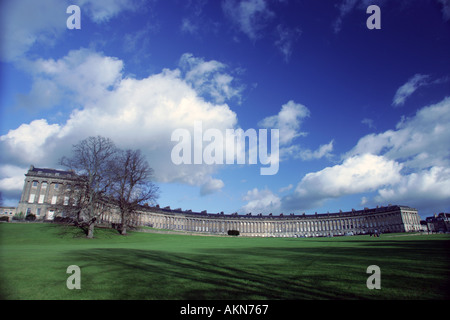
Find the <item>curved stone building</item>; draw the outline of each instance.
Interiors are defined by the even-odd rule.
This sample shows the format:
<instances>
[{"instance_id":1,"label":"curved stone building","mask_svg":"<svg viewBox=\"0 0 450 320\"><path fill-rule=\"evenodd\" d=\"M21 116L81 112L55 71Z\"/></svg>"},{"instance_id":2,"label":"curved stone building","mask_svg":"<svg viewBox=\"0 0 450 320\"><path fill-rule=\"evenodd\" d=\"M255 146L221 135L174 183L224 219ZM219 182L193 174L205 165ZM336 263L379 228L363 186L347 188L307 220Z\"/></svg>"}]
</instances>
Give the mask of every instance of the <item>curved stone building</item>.
<instances>
[{"instance_id":1,"label":"curved stone building","mask_svg":"<svg viewBox=\"0 0 450 320\"><path fill-rule=\"evenodd\" d=\"M280 237L304 237L350 235L360 234L421 231L420 218L416 209L407 206L389 205L390 206L371 209L357 210L346 212L306 215L307 214L297 215L293 214L287 215L246 215L214 213L183 211L179 209L173 210L169 208L148 207L140 212L136 224L149 226L160 229L216 234L227 234L229 230L238 230L241 236Z\"/></svg>"},{"instance_id":2,"label":"curved stone building","mask_svg":"<svg viewBox=\"0 0 450 320\"><path fill-rule=\"evenodd\" d=\"M145 226L176 231L227 235L229 230L236 230L243 236L276 237L303 237L326 236L378 233L421 231L420 218L416 209L407 206L389 205L390 206L344 212L307 215L303 214L273 215L231 214L184 211L180 209L175 209L144 206L133 216L132 223L136 226ZM73 172L52 169L36 168L31 166L25 177L24 187L17 211L26 214L35 214L37 219L51 220L56 216L64 216L65 207L73 205L73 200L67 195L75 186L76 180ZM120 223L118 212L110 206L106 206L99 220L105 223Z\"/></svg>"}]
</instances>

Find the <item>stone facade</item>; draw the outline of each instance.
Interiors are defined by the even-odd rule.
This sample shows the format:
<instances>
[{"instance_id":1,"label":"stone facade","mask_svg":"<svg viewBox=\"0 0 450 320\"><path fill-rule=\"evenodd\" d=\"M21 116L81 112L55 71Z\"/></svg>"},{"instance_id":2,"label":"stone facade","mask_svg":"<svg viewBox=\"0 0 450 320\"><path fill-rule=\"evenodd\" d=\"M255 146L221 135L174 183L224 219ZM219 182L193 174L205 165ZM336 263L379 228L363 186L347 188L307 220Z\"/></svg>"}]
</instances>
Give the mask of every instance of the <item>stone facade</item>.
<instances>
[{"instance_id":1,"label":"stone facade","mask_svg":"<svg viewBox=\"0 0 450 320\"><path fill-rule=\"evenodd\" d=\"M244 215L232 214L184 211L180 209L172 210L168 207L164 208L144 206L132 216L132 224L136 226L144 226L177 231L226 235L229 230L238 230L240 235L247 236L274 237L299 237L332 236L376 233L420 231L422 228L417 210L406 206L390 205L385 207L334 213L307 215L282 215L256 215L248 214ZM74 172L51 169L42 169L31 166L26 176L22 195L17 212L36 215L37 219L51 220L56 216L64 216L64 207L72 205L73 199L66 195L71 193L66 191L75 187L76 179ZM121 223L117 208L104 204L99 222L108 224Z\"/></svg>"},{"instance_id":2,"label":"stone facade","mask_svg":"<svg viewBox=\"0 0 450 320\"><path fill-rule=\"evenodd\" d=\"M25 180L21 198L16 212L26 215L32 214L35 215L37 219L52 220L56 214L62 215L58 211L57 207L62 204L65 205L69 205L69 198L64 195L66 190L69 190L74 187L75 180L75 176L74 172L43 168L36 168L32 165L25 175Z\"/></svg>"},{"instance_id":3,"label":"stone facade","mask_svg":"<svg viewBox=\"0 0 450 320\"><path fill-rule=\"evenodd\" d=\"M351 235L361 234L421 231L420 218L416 209L405 206L391 206L345 212L308 215L280 215L276 216L258 215L240 215L236 214L226 215L222 213L214 214L209 214L205 212L197 213L186 211L155 208L148 208L142 211L138 224L145 225L160 229L216 234L227 234L228 230L238 230L244 236L279 237L305 237Z\"/></svg>"}]
</instances>

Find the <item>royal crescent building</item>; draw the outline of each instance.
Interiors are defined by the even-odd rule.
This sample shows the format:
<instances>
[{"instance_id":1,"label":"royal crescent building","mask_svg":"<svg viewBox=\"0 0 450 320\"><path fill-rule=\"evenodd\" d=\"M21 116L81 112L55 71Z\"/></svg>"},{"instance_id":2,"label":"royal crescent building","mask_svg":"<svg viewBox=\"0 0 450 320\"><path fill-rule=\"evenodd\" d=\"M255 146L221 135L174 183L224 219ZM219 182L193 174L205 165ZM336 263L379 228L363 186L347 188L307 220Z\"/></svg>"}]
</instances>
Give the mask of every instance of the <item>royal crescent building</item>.
<instances>
[{"instance_id":1,"label":"royal crescent building","mask_svg":"<svg viewBox=\"0 0 450 320\"><path fill-rule=\"evenodd\" d=\"M413 232L421 230L420 218L416 209L407 206L391 205L361 210L341 211L335 213L309 214L283 214L275 215L224 213L193 212L188 210L153 207L145 205L133 216L132 223L136 226L148 226L153 228L184 232L226 235L229 230L237 230L241 236L278 237L304 237L350 235L397 232ZM52 220L57 216L64 216L64 207L73 205L73 200L65 195L70 193L71 188L75 188L76 176L74 172L43 168L36 168L32 165L25 175L24 187L17 211L26 215L33 214L37 219ZM99 217L99 223L120 223L118 212L114 207L105 206L105 210Z\"/></svg>"}]
</instances>

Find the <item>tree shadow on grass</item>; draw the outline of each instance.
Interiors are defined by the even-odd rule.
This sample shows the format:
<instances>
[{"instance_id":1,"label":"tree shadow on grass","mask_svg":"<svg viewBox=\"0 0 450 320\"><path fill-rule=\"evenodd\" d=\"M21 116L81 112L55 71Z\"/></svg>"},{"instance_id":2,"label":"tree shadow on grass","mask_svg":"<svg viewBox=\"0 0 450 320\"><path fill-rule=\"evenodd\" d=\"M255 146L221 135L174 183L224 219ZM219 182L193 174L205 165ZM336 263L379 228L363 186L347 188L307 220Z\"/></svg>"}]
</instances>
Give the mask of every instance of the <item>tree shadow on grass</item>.
<instances>
[{"instance_id":1,"label":"tree shadow on grass","mask_svg":"<svg viewBox=\"0 0 450 320\"><path fill-rule=\"evenodd\" d=\"M90 290L95 294L101 294L101 290L110 290L109 298L114 299L247 299L273 299L330 297L309 286L298 287L302 284L281 279L274 274L263 270L263 266L239 266L238 261L224 260L216 255L177 254L150 250L120 249L90 249L71 252L71 261L79 261L83 276L83 286L86 290Z\"/></svg>"},{"instance_id":2,"label":"tree shadow on grass","mask_svg":"<svg viewBox=\"0 0 450 320\"><path fill-rule=\"evenodd\" d=\"M449 251L442 251L442 245L436 249L430 248L430 242L397 242L391 246L387 243L375 242L354 247L324 247L312 248L304 247L270 248L260 247L240 249L233 248L217 249L200 249L194 253L174 253L163 251L114 248L108 249L85 249L70 251L70 261L76 261L82 270L83 288L92 299L99 297L110 299L162 299L173 300L196 299L216 300L227 299L369 299L373 298L390 299L439 299L448 298L449 280L447 274L449 263L446 255ZM366 268L373 264L379 265L382 271L382 290L368 290L366 286ZM426 260L438 255L443 259L431 262Z\"/></svg>"}]
</instances>

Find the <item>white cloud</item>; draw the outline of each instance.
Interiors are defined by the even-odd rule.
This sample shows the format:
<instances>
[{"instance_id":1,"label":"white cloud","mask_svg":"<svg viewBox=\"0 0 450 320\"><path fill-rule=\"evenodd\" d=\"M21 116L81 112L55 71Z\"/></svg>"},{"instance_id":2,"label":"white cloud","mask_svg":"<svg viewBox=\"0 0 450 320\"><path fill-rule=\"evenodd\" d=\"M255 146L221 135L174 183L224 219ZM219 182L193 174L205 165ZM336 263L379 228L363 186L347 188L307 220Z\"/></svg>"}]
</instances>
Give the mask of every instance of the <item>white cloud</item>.
<instances>
[{"instance_id":1,"label":"white cloud","mask_svg":"<svg viewBox=\"0 0 450 320\"><path fill-rule=\"evenodd\" d=\"M306 133L300 131L301 124L303 119L310 116L310 111L304 105L296 103L291 100L289 102L283 105L279 113L276 115L264 118L263 120L258 123L259 126L267 128L278 128L280 131L280 146L288 145L297 137L306 135Z\"/></svg>"},{"instance_id":2,"label":"white cloud","mask_svg":"<svg viewBox=\"0 0 450 320\"><path fill-rule=\"evenodd\" d=\"M274 14L268 7L266 0L244 0L240 1L236 0L225 0L221 5L226 16L238 27L240 31L247 35L251 40L255 40L259 38L261 32L269 21L273 18Z\"/></svg>"},{"instance_id":3,"label":"white cloud","mask_svg":"<svg viewBox=\"0 0 450 320\"><path fill-rule=\"evenodd\" d=\"M224 72L227 67L225 64L214 60L206 61L204 59L195 57L190 53L184 53L180 59L179 64L185 80L192 85L195 90L201 95L212 99L217 103L222 103L231 99L241 100L241 93L244 87L236 85L234 77Z\"/></svg>"},{"instance_id":4,"label":"white cloud","mask_svg":"<svg viewBox=\"0 0 450 320\"><path fill-rule=\"evenodd\" d=\"M22 167L14 165L0 165L0 189L4 200L6 205L12 205L15 206L17 205L17 200L9 204L9 199L19 199L23 188L24 180L24 175L29 167Z\"/></svg>"},{"instance_id":5,"label":"white cloud","mask_svg":"<svg viewBox=\"0 0 450 320\"><path fill-rule=\"evenodd\" d=\"M274 128L279 129L279 135L280 139L279 143L281 147L279 153L281 159L295 158L296 159L308 160L319 159L325 157L330 157L333 149L333 140L327 144L321 145L318 149L313 151L309 149L303 148L297 144L293 144L294 140L299 137L306 136L307 133L301 131L301 126L304 119L310 116L310 112L308 108L291 100L289 102L283 105L280 111L277 115L270 116L265 118L258 123L259 126L266 128Z\"/></svg>"},{"instance_id":6,"label":"white cloud","mask_svg":"<svg viewBox=\"0 0 450 320\"><path fill-rule=\"evenodd\" d=\"M140 2L135 0L78 0L78 4L83 11L87 13L92 20L96 23L103 23L108 21L115 17L120 13L126 11L134 11L138 9Z\"/></svg>"},{"instance_id":7,"label":"white cloud","mask_svg":"<svg viewBox=\"0 0 450 320\"><path fill-rule=\"evenodd\" d=\"M293 188L293 184L289 184L288 186L280 188L279 191L279 193L281 193L291 190Z\"/></svg>"},{"instance_id":8,"label":"white cloud","mask_svg":"<svg viewBox=\"0 0 450 320\"><path fill-rule=\"evenodd\" d=\"M203 129L214 128L223 132L227 129L234 129L237 123L237 116L227 105L206 101L184 77L179 69L170 70L166 69L160 73L151 75L144 79L124 78L122 74L123 61L88 50L79 49L58 60L38 60L30 63L33 73L38 78L44 78L51 82L65 95L77 95L76 100L82 107L74 109L65 123L50 124L44 119L32 121L8 132L0 138L0 149L9 164L45 166L56 166L59 157L70 154L72 145L91 135L100 135L111 138L119 147L138 148L145 154L159 182L179 182L203 187L201 191L204 194L219 190L223 187L223 181L211 177L219 167L212 165L174 165L171 161L171 150L175 143L171 141L171 133L177 128L187 128L193 137L194 121L202 121ZM193 67L208 69L210 62L206 61L203 67L200 62ZM201 74L196 74L197 79L201 79ZM191 71L187 67L186 74Z\"/></svg>"},{"instance_id":9,"label":"white cloud","mask_svg":"<svg viewBox=\"0 0 450 320\"><path fill-rule=\"evenodd\" d=\"M422 212L443 211L448 209L450 205L450 149L447 144L450 139L450 96L437 103L421 108L412 118L402 118L394 130L390 130L377 134L370 134L361 138L353 149L343 155L343 163L306 174L300 181L293 192L281 198L278 211L301 211L321 207L328 200L358 194L363 194L360 205L375 205L391 203L409 205L417 208ZM258 207L263 200L258 198L259 193L255 191L248 196L250 206ZM327 148L331 149L332 143L319 148L317 154L326 153ZM289 147L293 154L301 154L296 145ZM313 155L314 153L307 152L303 155ZM281 189L280 193L288 189ZM374 196L369 195L374 192Z\"/></svg>"},{"instance_id":10,"label":"white cloud","mask_svg":"<svg viewBox=\"0 0 450 320\"><path fill-rule=\"evenodd\" d=\"M438 167L437 166L426 169L403 176L401 180L396 184L378 190L378 194L374 200L379 203L405 203L413 207L425 208L429 211L440 212L447 210L450 204L450 168Z\"/></svg>"},{"instance_id":11,"label":"white cloud","mask_svg":"<svg viewBox=\"0 0 450 320\"><path fill-rule=\"evenodd\" d=\"M367 154L352 157L347 159L341 164L326 168L317 172L309 173L303 177L297 186L293 194L283 198L283 206L293 210L302 210L311 208L321 206L325 200L342 197L347 195L373 191L381 187L397 182L401 179L401 173L402 165L394 161L378 156Z\"/></svg>"},{"instance_id":12,"label":"white cloud","mask_svg":"<svg viewBox=\"0 0 450 320\"><path fill-rule=\"evenodd\" d=\"M280 158L283 160L290 159L288 158L300 159L304 161L308 161L313 160L324 158L331 158L332 156L333 147L334 139L327 144L320 145L316 150L312 150L307 148L303 148L299 145L293 145L286 147L280 148Z\"/></svg>"},{"instance_id":13,"label":"white cloud","mask_svg":"<svg viewBox=\"0 0 450 320\"><path fill-rule=\"evenodd\" d=\"M359 154L369 153L382 155L389 159L400 161L408 167L417 169L427 168L431 166L439 166L450 167L450 148L446 147L450 138L450 131L448 127L450 123L450 96L438 103L418 110L415 116L407 119L403 119L397 125L395 130L390 130L377 134L370 134L365 136L360 139L354 148L344 155L344 157L350 157Z\"/></svg>"},{"instance_id":14,"label":"white cloud","mask_svg":"<svg viewBox=\"0 0 450 320\"><path fill-rule=\"evenodd\" d=\"M40 162L47 157L52 150L48 148L52 145L50 140L58 134L62 128L57 124L53 124L49 125L45 119L33 120L30 124L22 124L16 130L11 130L6 134L0 137L2 158L6 158L5 161L11 161L11 159L16 159L15 163L20 163L24 165L32 163Z\"/></svg>"},{"instance_id":15,"label":"white cloud","mask_svg":"<svg viewBox=\"0 0 450 320\"><path fill-rule=\"evenodd\" d=\"M428 75L416 74L412 77L396 91L392 104L394 106L400 106L404 104L407 98L413 94L418 88L426 85L429 84L427 80L429 77Z\"/></svg>"},{"instance_id":16,"label":"white cloud","mask_svg":"<svg viewBox=\"0 0 450 320\"><path fill-rule=\"evenodd\" d=\"M415 116L401 121L397 125L396 130L391 130L378 134L371 134L360 139L357 144L346 156L351 157L357 154L371 153L381 155L387 158L401 163L404 168L401 179L397 183L393 183L378 190L378 195L372 200L378 202L403 203L427 210L444 210L450 206L450 149L448 145L450 138L450 96L437 103L418 110Z\"/></svg>"},{"instance_id":17,"label":"white cloud","mask_svg":"<svg viewBox=\"0 0 450 320\"><path fill-rule=\"evenodd\" d=\"M257 214L261 213L265 214L274 213L278 213L281 207L281 202L280 198L268 189L260 190L257 188L248 191L246 195L242 199L249 202L241 208L241 212Z\"/></svg>"},{"instance_id":18,"label":"white cloud","mask_svg":"<svg viewBox=\"0 0 450 320\"><path fill-rule=\"evenodd\" d=\"M331 156L331 152L333 149L333 142L335 141L331 140L328 144L321 145L317 150L313 151L312 151L308 149L300 150L298 157L299 157L303 160L308 160L319 159L325 157L329 157Z\"/></svg>"},{"instance_id":19,"label":"white cloud","mask_svg":"<svg viewBox=\"0 0 450 320\"><path fill-rule=\"evenodd\" d=\"M21 94L19 97L19 106L27 108L51 108L55 106L59 106L63 103L67 108L67 101L71 101L72 106L87 106L96 104L98 97L102 97L122 79L123 62L118 59L110 57L106 57L99 53L87 49L71 50L66 56L58 60L50 59L39 59L34 61L24 60L20 63L21 68L26 71L30 72L33 77L33 82L31 91L27 94Z\"/></svg>"},{"instance_id":20,"label":"white cloud","mask_svg":"<svg viewBox=\"0 0 450 320\"><path fill-rule=\"evenodd\" d=\"M214 193L220 190L224 187L224 183L223 181L219 179L215 179L211 178L204 184L202 186L200 190L200 193L202 196Z\"/></svg>"},{"instance_id":21,"label":"white cloud","mask_svg":"<svg viewBox=\"0 0 450 320\"><path fill-rule=\"evenodd\" d=\"M309 173L303 177L292 194L285 196L282 200L282 209L297 210L319 207L327 200L348 195L370 192L375 192L376 196L371 199L364 195L361 203L374 205L390 203L404 204L416 207L420 210L446 210L450 205L450 149L447 144L450 139L450 96L436 104L419 109L415 116L401 121L397 125L395 130L390 130L377 134L370 134L361 138L355 147L344 155L342 164L337 165L315 172Z\"/></svg>"}]
</instances>

